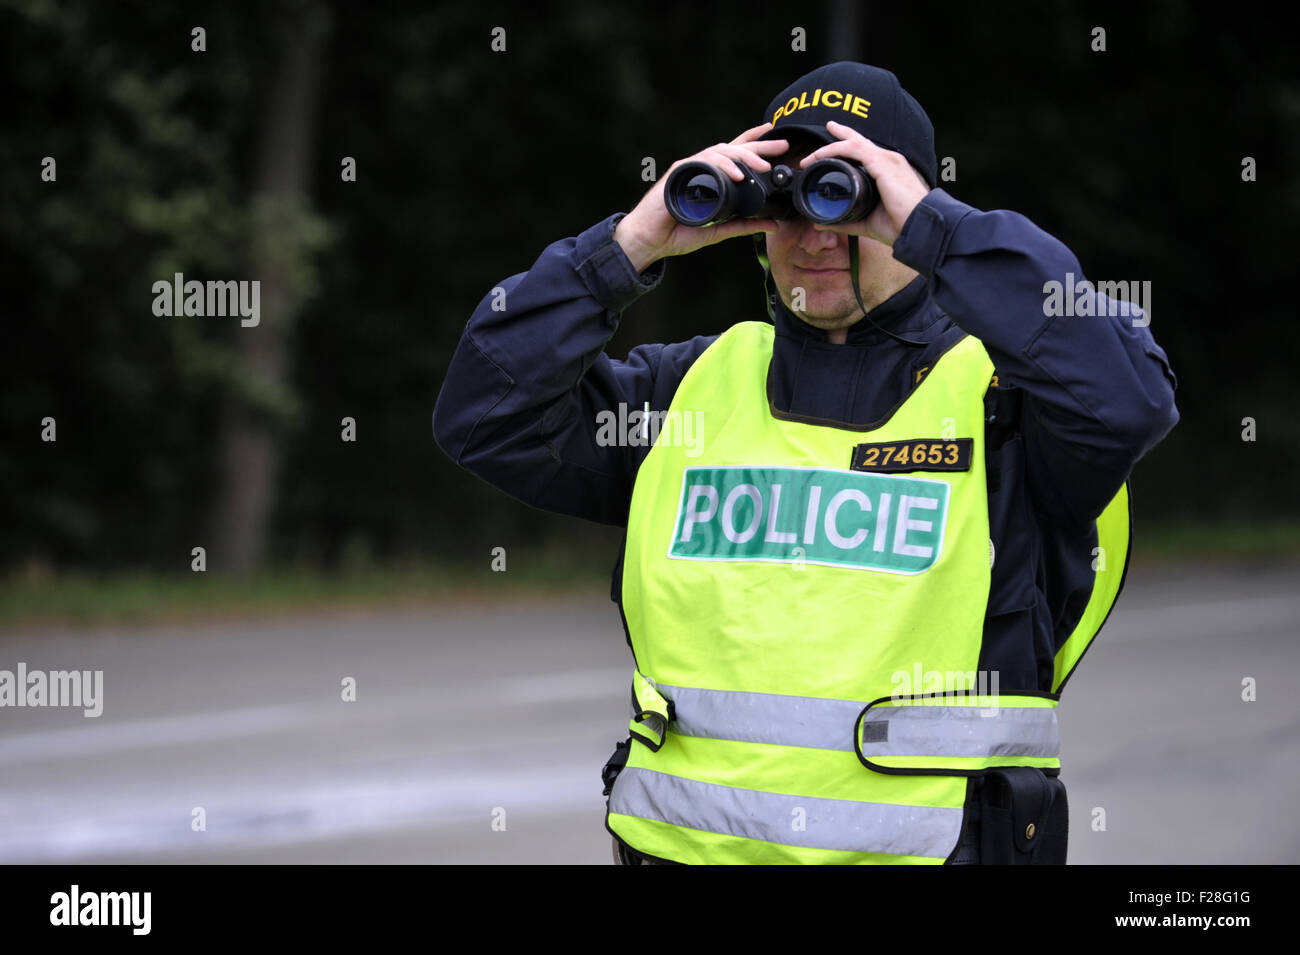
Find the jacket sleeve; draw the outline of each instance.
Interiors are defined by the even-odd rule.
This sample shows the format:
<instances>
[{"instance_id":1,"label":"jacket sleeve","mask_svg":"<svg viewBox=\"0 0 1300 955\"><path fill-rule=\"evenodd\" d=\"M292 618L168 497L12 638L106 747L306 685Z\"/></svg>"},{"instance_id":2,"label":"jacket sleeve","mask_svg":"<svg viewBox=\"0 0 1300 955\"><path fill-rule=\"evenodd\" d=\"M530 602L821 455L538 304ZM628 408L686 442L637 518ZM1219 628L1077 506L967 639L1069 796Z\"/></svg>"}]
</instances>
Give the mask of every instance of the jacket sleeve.
<instances>
[{"instance_id":1,"label":"jacket sleeve","mask_svg":"<svg viewBox=\"0 0 1300 955\"><path fill-rule=\"evenodd\" d=\"M622 311L661 281L664 268L662 260L639 275L612 237L621 212L578 235L549 245L527 272L506 278L482 300L469 319L451 361L432 416L435 442L456 462L489 483L532 506L617 526L626 524L632 475L626 442L608 440L613 428L599 429L608 414L622 421L654 399L657 384L675 387L675 382L658 381L665 348L681 351L677 346L645 345L632 349L626 361L611 360L603 350L617 329Z\"/></svg>"},{"instance_id":2,"label":"jacket sleeve","mask_svg":"<svg viewBox=\"0 0 1300 955\"><path fill-rule=\"evenodd\" d=\"M934 300L959 327L981 340L994 363L1000 380L1023 390L1021 421L1029 493L1041 517L1063 527L1078 527L1095 519L1129 476L1133 465L1171 430L1180 418L1173 399L1177 383L1166 355L1150 334L1149 316L1136 305L1107 297L1086 283L1080 263L1067 247L1018 213L1002 210L982 212L935 188L914 210L894 244L894 257L927 277ZM1050 282L1074 292L1066 309L1053 307Z\"/></svg>"}]
</instances>

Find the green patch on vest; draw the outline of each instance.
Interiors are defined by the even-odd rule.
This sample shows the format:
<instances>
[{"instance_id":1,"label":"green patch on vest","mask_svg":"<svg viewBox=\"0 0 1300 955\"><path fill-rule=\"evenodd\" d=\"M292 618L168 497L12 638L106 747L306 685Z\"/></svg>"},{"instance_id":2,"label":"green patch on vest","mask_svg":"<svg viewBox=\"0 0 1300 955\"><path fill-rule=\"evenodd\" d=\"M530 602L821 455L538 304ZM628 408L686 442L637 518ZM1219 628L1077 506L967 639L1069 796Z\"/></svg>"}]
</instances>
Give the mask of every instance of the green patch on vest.
<instances>
[{"instance_id":1,"label":"green patch on vest","mask_svg":"<svg viewBox=\"0 0 1300 955\"><path fill-rule=\"evenodd\" d=\"M946 481L820 468L774 467L697 467L685 469L669 557L681 559L810 563L910 574L923 572L935 563L941 551L951 489Z\"/></svg>"}]
</instances>

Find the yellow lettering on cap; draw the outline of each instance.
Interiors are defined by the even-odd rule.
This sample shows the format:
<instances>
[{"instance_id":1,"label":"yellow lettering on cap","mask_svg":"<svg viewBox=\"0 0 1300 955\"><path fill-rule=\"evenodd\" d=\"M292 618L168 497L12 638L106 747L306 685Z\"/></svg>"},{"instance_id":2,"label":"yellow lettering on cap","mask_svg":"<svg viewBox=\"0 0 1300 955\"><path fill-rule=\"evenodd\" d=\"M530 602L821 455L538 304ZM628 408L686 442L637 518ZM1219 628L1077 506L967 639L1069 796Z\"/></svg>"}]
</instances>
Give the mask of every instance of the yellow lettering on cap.
<instances>
[{"instance_id":1,"label":"yellow lettering on cap","mask_svg":"<svg viewBox=\"0 0 1300 955\"><path fill-rule=\"evenodd\" d=\"M811 105L814 107L818 106L821 96L822 92L820 88L815 91L813 100Z\"/></svg>"},{"instance_id":2,"label":"yellow lettering on cap","mask_svg":"<svg viewBox=\"0 0 1300 955\"><path fill-rule=\"evenodd\" d=\"M855 96L852 110L853 114L866 119L870 102L860 97Z\"/></svg>"},{"instance_id":3,"label":"yellow lettering on cap","mask_svg":"<svg viewBox=\"0 0 1300 955\"><path fill-rule=\"evenodd\" d=\"M807 102L807 92L805 91L801 93L798 107L796 108L799 109L805 108L809 105Z\"/></svg>"},{"instance_id":4,"label":"yellow lettering on cap","mask_svg":"<svg viewBox=\"0 0 1300 955\"><path fill-rule=\"evenodd\" d=\"M782 116L784 112L784 107L780 107L775 113L771 121L774 126L776 120Z\"/></svg>"},{"instance_id":5,"label":"yellow lettering on cap","mask_svg":"<svg viewBox=\"0 0 1300 955\"><path fill-rule=\"evenodd\" d=\"M792 97L783 108L786 115L790 114L798 108L798 99Z\"/></svg>"},{"instance_id":6,"label":"yellow lettering on cap","mask_svg":"<svg viewBox=\"0 0 1300 955\"><path fill-rule=\"evenodd\" d=\"M822 98L823 105L830 108L835 108L839 106L844 94L837 91L830 90L825 92ZM832 103L832 97L837 98Z\"/></svg>"}]
</instances>

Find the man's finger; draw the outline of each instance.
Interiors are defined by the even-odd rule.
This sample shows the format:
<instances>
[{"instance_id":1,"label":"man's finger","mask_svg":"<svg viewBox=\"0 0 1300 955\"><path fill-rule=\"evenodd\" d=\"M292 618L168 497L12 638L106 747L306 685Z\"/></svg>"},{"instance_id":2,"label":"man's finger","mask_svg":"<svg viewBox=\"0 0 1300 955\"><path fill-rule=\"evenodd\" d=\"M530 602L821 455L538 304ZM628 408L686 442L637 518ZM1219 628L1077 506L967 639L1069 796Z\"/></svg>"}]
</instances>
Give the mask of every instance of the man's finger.
<instances>
[{"instance_id":1,"label":"man's finger","mask_svg":"<svg viewBox=\"0 0 1300 955\"><path fill-rule=\"evenodd\" d=\"M736 160L744 162L752 168L765 171L771 169L771 164L768 159L761 154L756 147L761 144L755 144L743 146L737 146L733 144L725 144L725 146L719 146L718 150ZM778 154L783 150L765 150L774 154Z\"/></svg>"},{"instance_id":2,"label":"man's finger","mask_svg":"<svg viewBox=\"0 0 1300 955\"><path fill-rule=\"evenodd\" d=\"M754 140L772 128L772 124L769 122L750 128L731 141L731 144L740 144Z\"/></svg>"},{"instance_id":3,"label":"man's finger","mask_svg":"<svg viewBox=\"0 0 1300 955\"><path fill-rule=\"evenodd\" d=\"M699 154L697 158L702 161L706 161L723 170L731 178L736 181L743 181L745 176L736 163L736 159L721 151L720 147Z\"/></svg>"},{"instance_id":4,"label":"man's finger","mask_svg":"<svg viewBox=\"0 0 1300 955\"><path fill-rule=\"evenodd\" d=\"M864 154L864 144L877 150L881 149L865 139L860 141L840 141L820 147L805 157L800 163L803 168L820 159L849 156L855 158ZM870 155L869 149L866 154Z\"/></svg>"},{"instance_id":5,"label":"man's finger","mask_svg":"<svg viewBox=\"0 0 1300 955\"><path fill-rule=\"evenodd\" d=\"M773 153L779 153L788 151L789 147L789 140L781 139L775 139L773 140L763 140L750 143L745 147L752 150Z\"/></svg>"},{"instance_id":6,"label":"man's finger","mask_svg":"<svg viewBox=\"0 0 1300 955\"><path fill-rule=\"evenodd\" d=\"M714 227L713 239L720 241L738 236L777 231L779 227L775 220L765 219L734 219Z\"/></svg>"}]
</instances>

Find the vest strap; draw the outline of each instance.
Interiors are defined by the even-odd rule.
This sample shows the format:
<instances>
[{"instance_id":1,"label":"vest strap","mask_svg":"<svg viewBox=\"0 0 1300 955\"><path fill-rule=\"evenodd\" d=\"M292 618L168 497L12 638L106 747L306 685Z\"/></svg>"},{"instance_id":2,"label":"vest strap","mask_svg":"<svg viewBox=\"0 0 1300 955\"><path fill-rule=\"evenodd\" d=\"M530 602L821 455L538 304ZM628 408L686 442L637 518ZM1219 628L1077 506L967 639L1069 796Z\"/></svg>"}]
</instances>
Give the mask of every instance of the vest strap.
<instances>
[{"instance_id":1,"label":"vest strap","mask_svg":"<svg viewBox=\"0 0 1300 955\"><path fill-rule=\"evenodd\" d=\"M642 674L638 669L633 673L632 694L633 715L629 724L629 733L655 753L663 746L668 724L672 721L674 715L671 703L657 689L654 681Z\"/></svg>"},{"instance_id":2,"label":"vest strap","mask_svg":"<svg viewBox=\"0 0 1300 955\"><path fill-rule=\"evenodd\" d=\"M1055 695L1034 693L1000 693L995 695L943 694L879 699L862 708L855 730L857 753L865 767L889 774L970 775L995 767L1025 766L1060 770L1060 744Z\"/></svg>"},{"instance_id":3,"label":"vest strap","mask_svg":"<svg viewBox=\"0 0 1300 955\"><path fill-rule=\"evenodd\" d=\"M691 737L852 752L870 769L889 774L970 775L993 767L1018 766L1059 769L1060 744L1055 695L1031 693L921 695L901 698L886 697L864 705L857 701L695 688L657 684L637 671L634 675L633 733L655 752L663 745L669 722L674 734Z\"/></svg>"}]
</instances>

